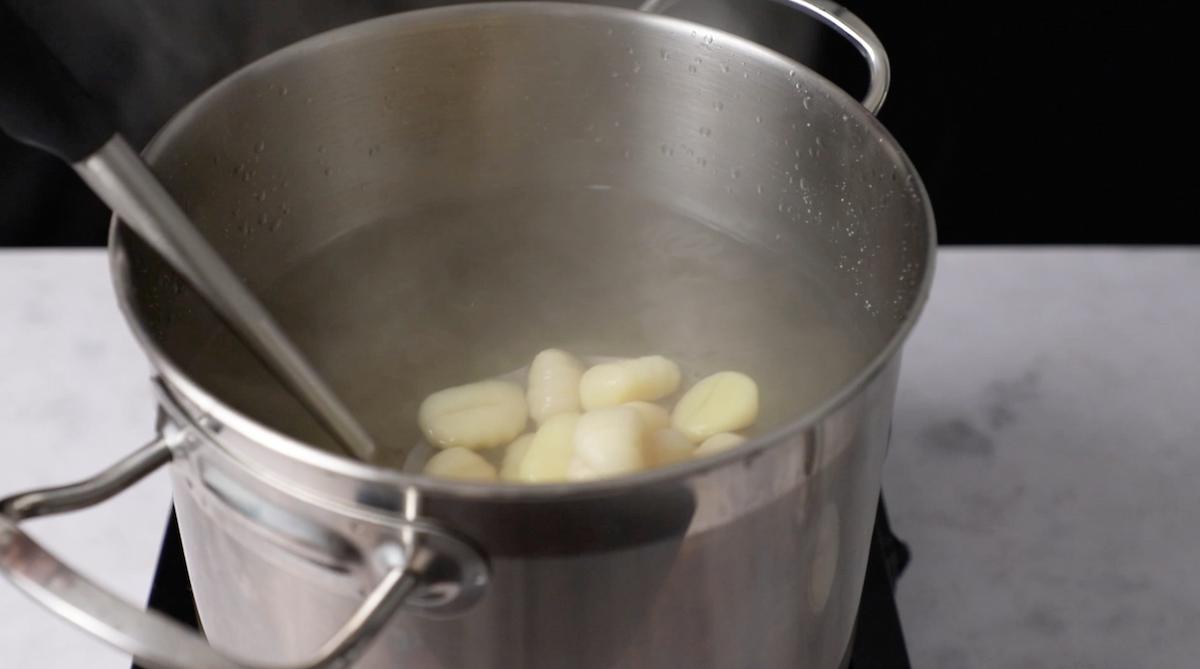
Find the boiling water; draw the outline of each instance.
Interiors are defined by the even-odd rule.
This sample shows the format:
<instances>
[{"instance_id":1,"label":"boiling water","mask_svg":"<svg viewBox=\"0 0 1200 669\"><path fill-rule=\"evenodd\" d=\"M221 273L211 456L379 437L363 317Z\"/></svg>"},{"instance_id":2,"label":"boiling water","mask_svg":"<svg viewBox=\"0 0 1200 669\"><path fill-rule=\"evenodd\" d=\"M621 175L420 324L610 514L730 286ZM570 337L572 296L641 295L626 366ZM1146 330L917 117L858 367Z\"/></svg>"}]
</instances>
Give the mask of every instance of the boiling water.
<instances>
[{"instance_id":1,"label":"boiling water","mask_svg":"<svg viewBox=\"0 0 1200 669\"><path fill-rule=\"evenodd\" d=\"M487 199L425 206L356 227L294 262L263 294L265 303L382 446L381 464L399 467L419 437L415 409L433 391L523 369L538 351L555 346L583 357L625 357L660 354L677 360L692 378L727 369L747 373L758 381L763 405L757 431L768 430L800 415L833 393L863 366L875 347L846 300L815 279L804 248L774 233L766 240L734 238L719 225L625 193L581 190L557 194L510 192ZM198 357L197 377L219 397L275 428L330 449L329 440L228 335L215 335Z\"/></svg>"}]
</instances>

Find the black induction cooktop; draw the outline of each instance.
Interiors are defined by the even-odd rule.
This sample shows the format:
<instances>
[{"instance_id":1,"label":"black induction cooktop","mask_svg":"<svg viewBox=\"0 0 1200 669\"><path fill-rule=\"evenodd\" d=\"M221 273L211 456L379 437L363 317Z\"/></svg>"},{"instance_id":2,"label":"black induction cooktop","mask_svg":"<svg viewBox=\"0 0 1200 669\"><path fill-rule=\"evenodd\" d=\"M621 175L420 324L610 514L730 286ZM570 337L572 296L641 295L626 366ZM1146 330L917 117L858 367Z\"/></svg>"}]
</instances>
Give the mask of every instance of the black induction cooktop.
<instances>
[{"instance_id":1,"label":"black induction cooktop","mask_svg":"<svg viewBox=\"0 0 1200 669\"><path fill-rule=\"evenodd\" d=\"M894 596L896 582L909 560L909 550L891 531L885 506L881 500L878 507L872 542L848 669L911 669ZM175 515L172 511L165 535L149 600L150 608L160 611L186 625L197 628L198 621Z\"/></svg>"}]
</instances>

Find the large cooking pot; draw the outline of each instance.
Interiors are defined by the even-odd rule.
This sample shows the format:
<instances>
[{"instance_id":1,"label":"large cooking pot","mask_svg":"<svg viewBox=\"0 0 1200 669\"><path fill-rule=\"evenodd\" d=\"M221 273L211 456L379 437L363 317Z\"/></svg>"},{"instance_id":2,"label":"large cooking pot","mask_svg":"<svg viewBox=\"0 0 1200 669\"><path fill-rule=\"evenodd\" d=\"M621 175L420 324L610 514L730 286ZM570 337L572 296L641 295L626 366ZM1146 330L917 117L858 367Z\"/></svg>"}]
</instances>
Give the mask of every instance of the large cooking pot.
<instances>
[{"instance_id":1,"label":"large cooking pot","mask_svg":"<svg viewBox=\"0 0 1200 669\"><path fill-rule=\"evenodd\" d=\"M15 583L54 610L154 667L554 667L837 667L846 657L866 562L903 343L927 294L935 245L931 209L909 160L874 117L887 86L887 58L866 26L829 2L788 0L855 40L873 67L866 107L803 66L735 36L674 19L615 8L547 3L484 4L412 12L335 30L270 55L224 81L181 112L146 150L148 159L206 236L270 308L385 448L378 463L346 459L173 272L122 225L114 225L110 249L120 304L159 373L160 436L109 471L76 486L10 497L0 516L0 566ZM719 456L612 481L526 487L436 481L398 470L416 436L414 402L440 388L517 369L548 345L594 356L671 355L689 369L734 368L756 377L762 390L762 430L749 444ZM206 639L121 601L70 570L18 529L18 520L95 504L168 463L188 566Z\"/></svg>"}]
</instances>

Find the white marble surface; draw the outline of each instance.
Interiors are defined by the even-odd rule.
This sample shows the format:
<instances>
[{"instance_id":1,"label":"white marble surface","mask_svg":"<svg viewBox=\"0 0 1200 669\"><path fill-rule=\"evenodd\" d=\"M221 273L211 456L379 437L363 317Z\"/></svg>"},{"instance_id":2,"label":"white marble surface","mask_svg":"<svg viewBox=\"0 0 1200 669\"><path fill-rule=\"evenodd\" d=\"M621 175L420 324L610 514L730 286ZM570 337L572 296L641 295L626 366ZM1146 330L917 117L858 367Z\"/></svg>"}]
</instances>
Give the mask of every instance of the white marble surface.
<instances>
[{"instance_id":1,"label":"white marble surface","mask_svg":"<svg viewBox=\"0 0 1200 669\"><path fill-rule=\"evenodd\" d=\"M147 383L149 369L117 309L103 253L96 251L44 252L0 251L0 496L27 488L68 482L92 474L151 438L155 406ZM167 476L160 472L105 505L70 516L34 521L28 529L84 572L108 584L131 601L145 601L169 508L170 494ZM129 669L129 659L40 609L0 577L0 668L63 669Z\"/></svg>"},{"instance_id":2,"label":"white marble surface","mask_svg":"<svg viewBox=\"0 0 1200 669\"><path fill-rule=\"evenodd\" d=\"M907 351L884 487L897 531L914 549L912 567L901 579L899 603L915 666L924 669L984 668L989 669L1196 667L1200 626L1200 483L1200 250L1186 251L953 251L942 254L933 300Z\"/></svg>"},{"instance_id":3,"label":"white marble surface","mask_svg":"<svg viewBox=\"0 0 1200 669\"><path fill-rule=\"evenodd\" d=\"M1192 578L1200 550L1200 531L1193 520L1200 511L1200 268L1200 251L954 250L942 253L937 284L927 314L907 349L885 486L896 529L916 556L900 585L901 613L916 668L1186 667L1200 647L1200 579ZM0 252L0 473L0 493L87 475L147 439L153 405L145 381L149 371L115 309L103 256L97 252ZM99 509L34 525L37 535L134 601L145 598L169 501L168 484L160 474ZM0 580L0 667L123 669L127 660L42 612Z\"/></svg>"}]
</instances>

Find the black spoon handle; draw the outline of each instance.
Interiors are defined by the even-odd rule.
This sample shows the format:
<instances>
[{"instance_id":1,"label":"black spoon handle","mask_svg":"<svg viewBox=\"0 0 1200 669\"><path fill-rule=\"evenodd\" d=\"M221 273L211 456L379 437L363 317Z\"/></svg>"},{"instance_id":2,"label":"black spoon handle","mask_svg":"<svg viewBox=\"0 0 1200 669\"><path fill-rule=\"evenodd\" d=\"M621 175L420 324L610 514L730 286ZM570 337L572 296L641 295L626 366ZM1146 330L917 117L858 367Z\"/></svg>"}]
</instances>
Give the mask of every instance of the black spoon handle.
<instances>
[{"instance_id":1,"label":"black spoon handle","mask_svg":"<svg viewBox=\"0 0 1200 669\"><path fill-rule=\"evenodd\" d=\"M117 133L105 110L87 92L60 61L5 0L0 0L0 128L18 141L43 149L70 163L76 162L93 153Z\"/></svg>"}]
</instances>

